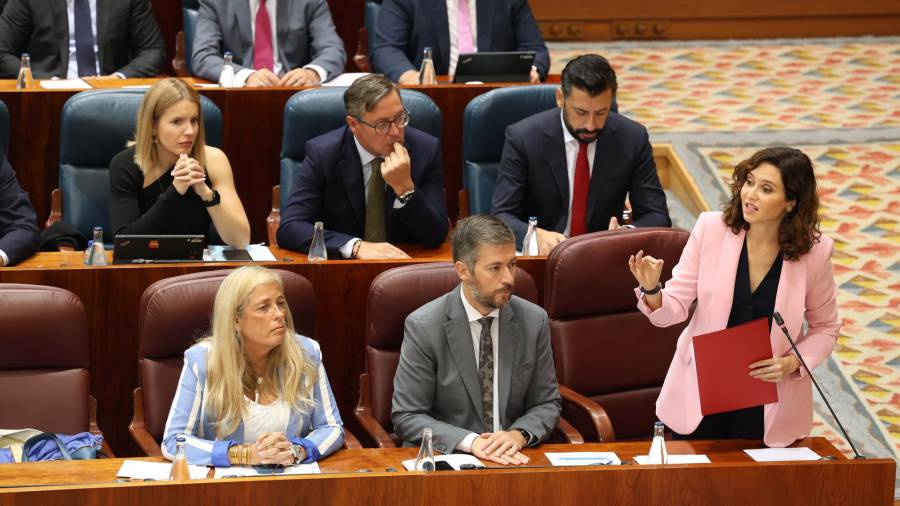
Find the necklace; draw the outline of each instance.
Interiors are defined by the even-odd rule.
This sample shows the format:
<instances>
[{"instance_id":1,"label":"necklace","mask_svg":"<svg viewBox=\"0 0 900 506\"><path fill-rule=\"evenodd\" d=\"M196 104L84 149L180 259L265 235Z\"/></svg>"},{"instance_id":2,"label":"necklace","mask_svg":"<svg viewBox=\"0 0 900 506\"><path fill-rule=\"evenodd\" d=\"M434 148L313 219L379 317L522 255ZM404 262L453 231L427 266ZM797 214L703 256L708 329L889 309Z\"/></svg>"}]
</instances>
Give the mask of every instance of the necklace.
<instances>
[{"instance_id":1,"label":"necklace","mask_svg":"<svg viewBox=\"0 0 900 506\"><path fill-rule=\"evenodd\" d=\"M255 397L255 401L253 402L259 403L259 393L260 387L263 382L263 378L261 376L257 376L256 379Z\"/></svg>"}]
</instances>

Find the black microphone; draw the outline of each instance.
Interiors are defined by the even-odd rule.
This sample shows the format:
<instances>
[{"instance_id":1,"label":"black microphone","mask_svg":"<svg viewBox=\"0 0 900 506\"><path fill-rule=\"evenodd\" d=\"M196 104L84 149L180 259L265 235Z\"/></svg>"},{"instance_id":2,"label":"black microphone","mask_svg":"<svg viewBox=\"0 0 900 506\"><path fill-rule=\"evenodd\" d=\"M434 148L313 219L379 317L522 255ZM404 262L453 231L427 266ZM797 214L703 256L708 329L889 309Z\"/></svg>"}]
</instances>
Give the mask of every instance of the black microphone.
<instances>
[{"instance_id":1,"label":"black microphone","mask_svg":"<svg viewBox=\"0 0 900 506\"><path fill-rule=\"evenodd\" d=\"M835 420L846 440L855 454L855 459L866 459L857 450L838 417L832 408L827 398L818 384L814 376L802 357L789 333L779 312L775 311L773 314L773 318L790 343L792 349L802 366L806 371L820 395L826 404L832 416Z\"/></svg>"}]
</instances>

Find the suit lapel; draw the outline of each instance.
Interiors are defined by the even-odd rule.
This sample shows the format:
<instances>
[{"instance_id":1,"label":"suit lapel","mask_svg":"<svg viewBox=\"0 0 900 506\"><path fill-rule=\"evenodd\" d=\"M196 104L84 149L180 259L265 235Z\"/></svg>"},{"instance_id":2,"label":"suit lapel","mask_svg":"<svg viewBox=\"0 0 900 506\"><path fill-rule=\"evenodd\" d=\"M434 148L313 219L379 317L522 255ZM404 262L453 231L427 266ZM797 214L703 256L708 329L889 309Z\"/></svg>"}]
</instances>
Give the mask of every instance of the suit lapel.
<instances>
[{"instance_id":1,"label":"suit lapel","mask_svg":"<svg viewBox=\"0 0 900 506\"><path fill-rule=\"evenodd\" d=\"M785 325L795 341L802 328L804 307L800 302L805 302L806 284L806 257L796 261L788 261L782 260L782 268L775 303L775 309L784 317ZM790 348L790 344L773 320L770 337L774 356L783 356Z\"/></svg>"},{"instance_id":2,"label":"suit lapel","mask_svg":"<svg viewBox=\"0 0 900 506\"><path fill-rule=\"evenodd\" d=\"M740 255L746 232L742 230L736 235L729 230L725 231L715 273L716 282L712 302L717 308L709 313L710 317L717 320L709 322L709 328L716 329L722 329L726 328L733 300L735 281Z\"/></svg>"},{"instance_id":3,"label":"suit lapel","mask_svg":"<svg viewBox=\"0 0 900 506\"><path fill-rule=\"evenodd\" d=\"M449 51L450 47L449 36L449 27L447 15L447 9L445 0L431 0L430 12L432 13L431 17L435 36L434 39L437 47L433 48L433 56L440 56L440 62L444 62L449 67ZM435 68L439 67L436 63Z\"/></svg>"},{"instance_id":4,"label":"suit lapel","mask_svg":"<svg viewBox=\"0 0 900 506\"><path fill-rule=\"evenodd\" d=\"M60 60L62 64L61 73L59 77L63 79L67 77L69 60L69 38L68 17L66 3L53 0L47 0L47 8L52 14L54 24L58 43Z\"/></svg>"},{"instance_id":5,"label":"suit lapel","mask_svg":"<svg viewBox=\"0 0 900 506\"><path fill-rule=\"evenodd\" d=\"M476 19L477 39L477 49L482 52L490 51L492 47L492 35L493 21L496 8L500 4L497 2L487 2L482 0L476 3L477 21ZM494 11L490 7L495 7Z\"/></svg>"},{"instance_id":6,"label":"suit lapel","mask_svg":"<svg viewBox=\"0 0 900 506\"><path fill-rule=\"evenodd\" d=\"M447 341L449 350L458 372L478 416L478 420L483 420L484 416L481 399L481 388L478 380L479 376L477 369L470 325L461 301L461 284L449 294L446 314L448 319L444 324L444 334Z\"/></svg>"},{"instance_id":7,"label":"suit lapel","mask_svg":"<svg viewBox=\"0 0 900 506\"><path fill-rule=\"evenodd\" d=\"M358 151L355 144L353 135L349 128L345 127L344 140L342 144L341 157L338 165L350 204L357 222L358 229L364 230L365 226L365 193L362 167Z\"/></svg>"},{"instance_id":8,"label":"suit lapel","mask_svg":"<svg viewBox=\"0 0 900 506\"><path fill-rule=\"evenodd\" d=\"M233 20L239 28L239 34L241 41L240 47L242 47L243 51L241 63L245 68L253 68L253 42L251 24L253 21L248 0L233 0L232 5L234 6L235 20Z\"/></svg>"},{"instance_id":9,"label":"suit lapel","mask_svg":"<svg viewBox=\"0 0 900 506\"><path fill-rule=\"evenodd\" d=\"M508 303L500 309L498 336L498 388L497 398L499 403L499 415L502 428L506 427L506 418L507 403L510 393L512 372L516 364L519 334L515 314Z\"/></svg>"},{"instance_id":10,"label":"suit lapel","mask_svg":"<svg viewBox=\"0 0 900 506\"><path fill-rule=\"evenodd\" d=\"M591 220L594 215L594 209L602 194L605 189L605 182L616 161L619 149L616 141L616 128L608 122L596 141L593 165L590 177L586 221L589 230L605 230L609 225L605 223L594 223L591 228Z\"/></svg>"},{"instance_id":11,"label":"suit lapel","mask_svg":"<svg viewBox=\"0 0 900 506\"><path fill-rule=\"evenodd\" d=\"M282 0L277 3L276 8L276 37L278 49L277 59L282 63L282 73L286 73L292 70L288 65L284 56L289 36L287 20L291 19L291 12L296 2ZM283 23L278 21L284 20Z\"/></svg>"},{"instance_id":12,"label":"suit lapel","mask_svg":"<svg viewBox=\"0 0 900 506\"><path fill-rule=\"evenodd\" d=\"M562 124L558 117L554 115L552 120L548 121L545 131L544 147L543 151L546 155L546 159L549 166L549 170L555 183L562 208L567 211L563 213L561 229L558 224L545 224L550 228L559 232L564 230L568 219L569 197L569 187L566 152L563 140Z\"/></svg>"}]
</instances>

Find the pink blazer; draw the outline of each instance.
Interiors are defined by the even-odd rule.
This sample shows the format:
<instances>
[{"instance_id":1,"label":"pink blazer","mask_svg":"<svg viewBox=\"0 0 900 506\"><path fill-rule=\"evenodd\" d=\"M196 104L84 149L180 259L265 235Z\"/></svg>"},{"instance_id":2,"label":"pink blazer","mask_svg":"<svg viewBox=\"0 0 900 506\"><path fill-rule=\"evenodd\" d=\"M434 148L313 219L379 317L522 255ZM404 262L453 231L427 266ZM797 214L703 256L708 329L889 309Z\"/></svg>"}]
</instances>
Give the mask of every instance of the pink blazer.
<instances>
[{"instance_id":1,"label":"pink blazer","mask_svg":"<svg viewBox=\"0 0 900 506\"><path fill-rule=\"evenodd\" d=\"M692 304L697 302L692 318L678 340L675 353L656 404L656 415L671 429L681 434L693 433L702 419L696 373L693 361L692 336L726 328L731 309L736 273L745 233L734 234L724 223L720 212L707 212L700 215L670 280L662 291L663 302L661 308L651 312L637 288L638 307L655 326L664 327L682 322L687 318ZM823 235L807 254L795 261L784 261L777 291L775 309L783 316L786 326L808 366L813 369L830 355L835 344L840 325L837 313L836 290L830 259L834 242ZM812 402L811 381L801 366L800 371L777 384L778 403L764 405L764 443L771 447L783 447L809 435L812 424ZM785 356L790 350L790 344L773 321L770 337L774 356ZM809 324L805 334L802 328L804 317Z\"/></svg>"}]
</instances>

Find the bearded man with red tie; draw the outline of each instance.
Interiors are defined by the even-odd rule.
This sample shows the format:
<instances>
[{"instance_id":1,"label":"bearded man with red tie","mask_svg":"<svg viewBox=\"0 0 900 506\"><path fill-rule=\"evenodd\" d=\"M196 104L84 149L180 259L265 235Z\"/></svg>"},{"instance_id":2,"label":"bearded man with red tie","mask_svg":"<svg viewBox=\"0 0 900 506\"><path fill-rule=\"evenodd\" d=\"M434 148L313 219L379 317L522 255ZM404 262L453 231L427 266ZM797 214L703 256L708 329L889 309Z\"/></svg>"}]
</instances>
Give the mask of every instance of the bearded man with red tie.
<instances>
[{"instance_id":1,"label":"bearded man with red tie","mask_svg":"<svg viewBox=\"0 0 900 506\"><path fill-rule=\"evenodd\" d=\"M658 177L647 130L644 126L610 110L617 90L616 75L608 61L603 56L587 54L570 61L563 70L556 98L560 111L553 109L536 114L508 127L492 202L492 213L506 222L516 234L517 248L521 249L530 216L538 219L537 240L540 255L545 255L566 238L601 230L620 228L618 218L624 209L626 196L630 202L634 226L671 226L665 196Z\"/></svg>"},{"instance_id":2,"label":"bearded man with red tie","mask_svg":"<svg viewBox=\"0 0 900 506\"><path fill-rule=\"evenodd\" d=\"M192 70L195 75L214 82L218 82L223 69L225 52L232 52L236 86L304 86L315 85L333 78L343 71L346 61L346 52L332 20L327 0L200 0L192 57Z\"/></svg>"}]
</instances>

